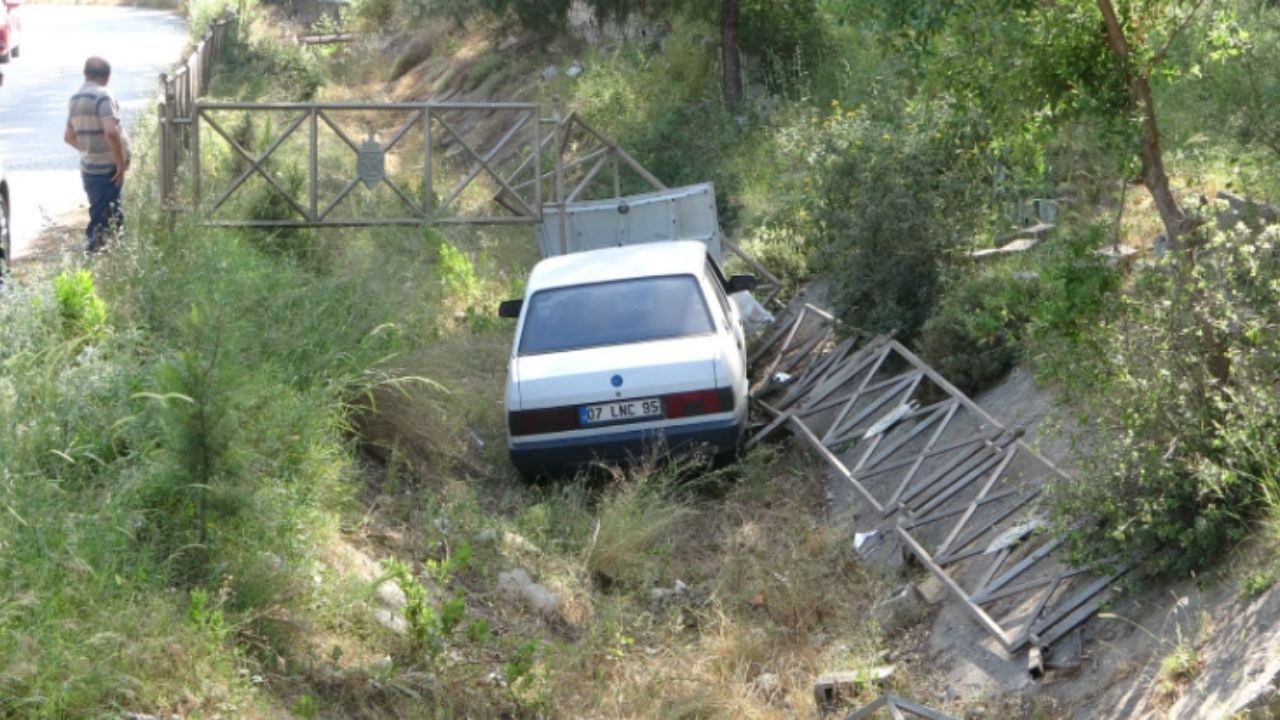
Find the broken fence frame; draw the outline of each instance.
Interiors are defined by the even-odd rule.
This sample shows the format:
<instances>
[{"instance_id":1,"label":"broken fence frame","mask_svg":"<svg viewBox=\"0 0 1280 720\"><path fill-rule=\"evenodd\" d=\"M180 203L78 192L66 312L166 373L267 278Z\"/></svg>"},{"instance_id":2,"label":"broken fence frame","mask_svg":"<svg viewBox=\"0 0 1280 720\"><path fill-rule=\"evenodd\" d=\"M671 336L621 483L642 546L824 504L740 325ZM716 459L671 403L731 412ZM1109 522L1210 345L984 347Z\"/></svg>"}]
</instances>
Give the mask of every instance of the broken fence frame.
<instances>
[{"instance_id":1,"label":"broken fence frame","mask_svg":"<svg viewBox=\"0 0 1280 720\"><path fill-rule=\"evenodd\" d=\"M805 303L764 337L751 356L752 364L766 369L757 375L758 400L774 417L748 444L757 445L786 425L853 488L859 501L900 540L903 549L930 571L1007 652L1014 653L1029 645L1045 649L1098 611L1101 594L1128 569L1122 565L1068 566L1062 559L1063 536L1044 532L1036 514L1042 484L1069 479L1062 471L1022 442L1022 429L1008 429L889 335L871 338L862 333L838 341L838 322L825 310ZM776 372L798 373L780 387L773 379Z\"/></svg>"},{"instance_id":2,"label":"broken fence frame","mask_svg":"<svg viewBox=\"0 0 1280 720\"><path fill-rule=\"evenodd\" d=\"M956 719L924 706L913 703L895 695L886 694L869 704L852 712L846 716L845 720L868 720L881 710L886 710L892 720L904 720L909 717L922 718L926 720L954 720Z\"/></svg>"}]
</instances>

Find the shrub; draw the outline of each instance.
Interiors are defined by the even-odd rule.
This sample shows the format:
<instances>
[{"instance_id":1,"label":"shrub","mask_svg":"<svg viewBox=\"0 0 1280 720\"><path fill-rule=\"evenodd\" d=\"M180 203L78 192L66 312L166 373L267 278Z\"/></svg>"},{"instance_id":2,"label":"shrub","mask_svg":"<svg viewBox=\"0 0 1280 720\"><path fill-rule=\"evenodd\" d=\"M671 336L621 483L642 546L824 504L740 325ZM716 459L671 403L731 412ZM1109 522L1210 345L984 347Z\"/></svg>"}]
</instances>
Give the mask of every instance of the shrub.
<instances>
[{"instance_id":1,"label":"shrub","mask_svg":"<svg viewBox=\"0 0 1280 720\"><path fill-rule=\"evenodd\" d=\"M73 272L64 272L55 277L53 282L56 300L65 333L70 336L88 338L99 336L105 330L107 313L105 304L96 292L92 276L88 270L83 269Z\"/></svg>"},{"instance_id":2,"label":"shrub","mask_svg":"<svg viewBox=\"0 0 1280 720\"><path fill-rule=\"evenodd\" d=\"M1280 500L1280 395L1273 382L1280 365L1280 337L1276 333L1280 288L1273 281L1280 267L1270 248L1279 234L1273 231L1259 243L1240 236L1220 237L1194 257L1175 255L1140 275L1133 291L1119 300L1113 318L1099 325L1097 349L1078 356L1076 372L1094 386L1086 410L1095 440L1084 457L1082 477L1091 479L1055 487L1059 522L1073 530L1073 548L1080 561L1142 555L1155 572L1186 573L1217 563L1225 549L1245 536L1250 522Z\"/></svg>"},{"instance_id":3,"label":"shrub","mask_svg":"<svg viewBox=\"0 0 1280 720\"><path fill-rule=\"evenodd\" d=\"M1004 375L1019 361L1021 351L1020 336L1029 318L1037 292L1035 280L1018 274L995 271L981 274L963 281L943 296L935 312L923 326L919 346L922 357L960 389L971 394L987 387Z\"/></svg>"},{"instance_id":4,"label":"shrub","mask_svg":"<svg viewBox=\"0 0 1280 720\"><path fill-rule=\"evenodd\" d=\"M273 39L245 41L234 34L220 61L219 72L215 75L210 94L221 97L233 97L241 101L285 100L290 101L307 101L313 99L326 80L325 70L317 57L303 46L279 42Z\"/></svg>"},{"instance_id":5,"label":"shrub","mask_svg":"<svg viewBox=\"0 0 1280 720\"><path fill-rule=\"evenodd\" d=\"M942 109L910 108L903 119L880 120L861 112L838 115L828 121L830 132L829 163L820 180L814 213L820 239L819 260L840 281L834 285L833 302L845 323L871 332L898 331L900 339L912 340L930 315L940 293L942 278L954 249L969 238L983 212L983 179L987 174L985 131L978 120Z\"/></svg>"},{"instance_id":6,"label":"shrub","mask_svg":"<svg viewBox=\"0 0 1280 720\"><path fill-rule=\"evenodd\" d=\"M1070 394L1078 392L1087 394L1093 391L1091 374L1082 370L1082 362L1098 355L1096 327L1115 301L1122 275L1095 251L1104 244L1109 232L1109 225L1096 223L1087 228L1051 238L1044 246L1038 268L1040 290L1026 333L1032 364L1040 378L1058 383L1061 389Z\"/></svg>"},{"instance_id":7,"label":"shrub","mask_svg":"<svg viewBox=\"0 0 1280 720\"><path fill-rule=\"evenodd\" d=\"M1060 237L1051 238L1045 245L1039 271L1042 292L1034 313L1033 332L1042 337L1057 335L1071 341L1083 341L1089 334L1095 321L1104 312L1119 286L1120 274L1097 250L1105 245L1111 227L1105 223L1095 223L1082 230L1072 231Z\"/></svg>"}]
</instances>

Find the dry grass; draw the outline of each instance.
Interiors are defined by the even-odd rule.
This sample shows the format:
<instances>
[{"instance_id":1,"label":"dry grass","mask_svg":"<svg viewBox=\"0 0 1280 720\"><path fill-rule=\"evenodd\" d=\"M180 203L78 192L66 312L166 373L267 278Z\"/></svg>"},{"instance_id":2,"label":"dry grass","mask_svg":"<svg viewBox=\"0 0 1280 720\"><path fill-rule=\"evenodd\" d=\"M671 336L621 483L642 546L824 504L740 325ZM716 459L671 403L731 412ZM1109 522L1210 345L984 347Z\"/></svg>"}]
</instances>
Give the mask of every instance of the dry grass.
<instances>
[{"instance_id":1,"label":"dry grass","mask_svg":"<svg viewBox=\"0 0 1280 720\"><path fill-rule=\"evenodd\" d=\"M548 703L561 714L588 708L603 717L670 717L783 718L813 711L810 683L823 670L871 662L876 654L876 632L862 621L882 587L814 513L821 505L822 476L797 458L764 452L747 460L742 478L732 481L722 497L677 498L643 485L651 477L632 478L605 491L594 517L601 530L590 537L593 567L626 560L615 572L627 581L601 584L596 576L582 587L596 609L591 623L548 661ZM671 588L678 579L689 588L684 594L655 602L650 593L656 588ZM642 522L660 515L662 522Z\"/></svg>"}]
</instances>

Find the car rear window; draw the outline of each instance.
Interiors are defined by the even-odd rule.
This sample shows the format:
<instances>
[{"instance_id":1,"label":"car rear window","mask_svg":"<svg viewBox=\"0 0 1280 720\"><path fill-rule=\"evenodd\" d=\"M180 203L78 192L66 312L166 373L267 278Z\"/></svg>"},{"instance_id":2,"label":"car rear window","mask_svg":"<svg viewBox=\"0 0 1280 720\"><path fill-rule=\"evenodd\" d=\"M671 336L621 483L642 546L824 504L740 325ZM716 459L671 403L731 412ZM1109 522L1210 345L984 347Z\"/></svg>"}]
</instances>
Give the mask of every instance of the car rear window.
<instances>
[{"instance_id":1,"label":"car rear window","mask_svg":"<svg viewBox=\"0 0 1280 720\"><path fill-rule=\"evenodd\" d=\"M612 282L546 289L534 293L529 302L518 352L524 355L648 341L712 333L713 324L698 282L691 274L631 279Z\"/></svg>"}]
</instances>

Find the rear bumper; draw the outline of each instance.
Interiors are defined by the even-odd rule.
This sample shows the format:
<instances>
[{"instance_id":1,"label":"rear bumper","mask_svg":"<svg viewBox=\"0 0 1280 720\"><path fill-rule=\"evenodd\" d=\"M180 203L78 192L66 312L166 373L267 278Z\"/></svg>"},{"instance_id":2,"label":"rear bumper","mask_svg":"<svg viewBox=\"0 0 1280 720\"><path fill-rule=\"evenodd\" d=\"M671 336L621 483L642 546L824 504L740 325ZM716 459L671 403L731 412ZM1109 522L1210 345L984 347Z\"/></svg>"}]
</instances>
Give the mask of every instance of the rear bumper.
<instances>
[{"instance_id":1,"label":"rear bumper","mask_svg":"<svg viewBox=\"0 0 1280 720\"><path fill-rule=\"evenodd\" d=\"M541 471L556 472L575 469L593 462L621 462L640 457L655 447L662 447L674 455L699 451L712 455L736 451L742 428L737 420L729 419L669 427L655 428L611 434L543 441L527 441L513 444L509 450L512 463L524 473Z\"/></svg>"}]
</instances>

